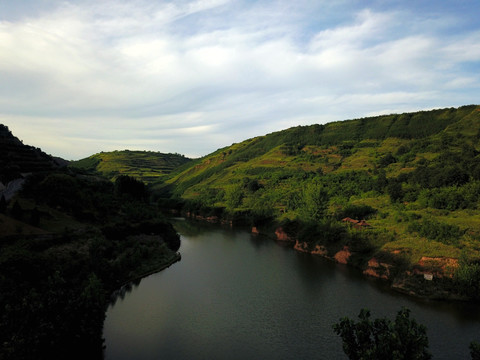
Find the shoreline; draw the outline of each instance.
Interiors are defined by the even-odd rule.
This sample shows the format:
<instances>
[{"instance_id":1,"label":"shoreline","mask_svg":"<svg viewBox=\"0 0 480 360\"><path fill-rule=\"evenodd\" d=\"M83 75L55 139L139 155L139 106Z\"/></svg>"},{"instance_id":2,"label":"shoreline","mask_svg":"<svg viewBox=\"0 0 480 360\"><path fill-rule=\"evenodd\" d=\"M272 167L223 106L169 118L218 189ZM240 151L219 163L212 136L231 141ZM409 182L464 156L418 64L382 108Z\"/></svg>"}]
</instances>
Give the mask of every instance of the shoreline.
<instances>
[{"instance_id":1,"label":"shoreline","mask_svg":"<svg viewBox=\"0 0 480 360\"><path fill-rule=\"evenodd\" d=\"M162 271L168 268L177 262L181 261L181 254L177 251L167 262L160 265L150 270L138 274L126 281L121 282L120 286L116 286L115 289L110 292L110 299L117 294L116 293L122 291L120 290L130 284L142 279L148 276Z\"/></svg>"},{"instance_id":2,"label":"shoreline","mask_svg":"<svg viewBox=\"0 0 480 360\"><path fill-rule=\"evenodd\" d=\"M377 279L387 285L393 291L419 299L438 301L447 301L476 302L472 298L455 292L449 291L452 287L453 275L447 271L439 271L433 272L420 264L411 264L405 269L391 262L377 259L374 254L364 255L351 250L348 246L343 246L332 254L324 245L316 245L312 250L308 243L299 241L296 237L286 233L282 227L274 222L261 228L255 226L244 228L252 234L265 236L277 242L291 245L294 250L322 257L334 262L358 269L367 278ZM213 216L209 217L187 213L185 218L204 222L217 224L221 226L227 226L231 228L235 226L232 222ZM450 258L424 258L434 262L441 263L450 261ZM349 262L354 257L357 264Z\"/></svg>"}]
</instances>

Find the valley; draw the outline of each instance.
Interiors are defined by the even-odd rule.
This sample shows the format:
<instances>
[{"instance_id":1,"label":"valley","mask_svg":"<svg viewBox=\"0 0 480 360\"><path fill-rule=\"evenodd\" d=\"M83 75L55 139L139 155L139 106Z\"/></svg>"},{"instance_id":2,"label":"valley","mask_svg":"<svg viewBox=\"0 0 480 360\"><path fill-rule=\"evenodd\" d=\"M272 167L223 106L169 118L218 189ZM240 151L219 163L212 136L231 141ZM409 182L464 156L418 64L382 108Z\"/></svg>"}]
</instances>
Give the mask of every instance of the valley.
<instances>
[{"instance_id":1,"label":"valley","mask_svg":"<svg viewBox=\"0 0 480 360\"><path fill-rule=\"evenodd\" d=\"M390 288L413 297L443 300L479 301L480 290L480 106L469 106L381 116L290 128L227 146L201 158L189 159L181 155L127 150L101 153L73 162L53 157L32 146L25 145L3 125L0 130L1 173L0 204L0 283L7 291L0 293L0 301L5 309L0 329L3 357L10 358L49 357L53 348L44 346L46 339L58 345L54 351L62 351L61 343L102 357L101 328L111 292L126 283L169 266L179 260L180 239L167 218L178 215L231 227L247 228L251 232L313 256L319 256L358 269L363 276L380 279ZM24 331L24 324L30 324L30 331ZM85 321L84 313L92 314Z\"/></svg>"}]
</instances>

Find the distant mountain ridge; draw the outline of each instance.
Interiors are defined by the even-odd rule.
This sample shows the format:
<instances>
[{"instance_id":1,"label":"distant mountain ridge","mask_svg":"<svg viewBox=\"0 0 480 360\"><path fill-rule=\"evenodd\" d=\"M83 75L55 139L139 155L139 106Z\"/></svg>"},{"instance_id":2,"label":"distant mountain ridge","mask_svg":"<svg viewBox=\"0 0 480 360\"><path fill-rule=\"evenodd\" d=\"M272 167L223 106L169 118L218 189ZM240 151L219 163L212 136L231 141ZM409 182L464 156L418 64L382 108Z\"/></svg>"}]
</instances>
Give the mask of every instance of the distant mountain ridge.
<instances>
[{"instance_id":1,"label":"distant mountain ridge","mask_svg":"<svg viewBox=\"0 0 480 360\"><path fill-rule=\"evenodd\" d=\"M87 158L71 162L69 166L92 172L96 172L108 178L112 179L120 175L128 175L139 179L146 183L150 183L170 173L181 166L192 160L180 154L166 154L158 152L146 151L140 151L122 150L124 151L103 152L93 155Z\"/></svg>"}]
</instances>

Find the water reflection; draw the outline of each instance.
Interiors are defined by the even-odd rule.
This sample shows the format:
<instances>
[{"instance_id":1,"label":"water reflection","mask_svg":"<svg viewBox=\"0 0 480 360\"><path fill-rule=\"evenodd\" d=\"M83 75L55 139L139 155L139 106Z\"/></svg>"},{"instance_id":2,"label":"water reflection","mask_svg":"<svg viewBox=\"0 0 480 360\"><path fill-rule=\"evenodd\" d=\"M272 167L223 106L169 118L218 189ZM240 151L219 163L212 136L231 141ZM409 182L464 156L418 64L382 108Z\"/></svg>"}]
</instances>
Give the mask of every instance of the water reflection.
<instances>
[{"instance_id":1,"label":"water reflection","mask_svg":"<svg viewBox=\"0 0 480 360\"><path fill-rule=\"evenodd\" d=\"M262 236L253 236L248 232L188 221L178 221L175 228L182 234L182 261L164 271L122 288L118 295L121 300L110 306L105 324L106 359L146 359L167 358L196 360L208 358L253 359L344 358L339 338L332 332L332 324L344 316L356 318L361 308L370 308L373 317L393 317L403 305L410 308L415 319L427 326L434 359L468 358L468 343L473 340L480 340L480 310L472 304L447 303L419 300L394 292L383 282L365 278L360 271L319 257L297 252L289 247Z\"/></svg>"},{"instance_id":2,"label":"water reflection","mask_svg":"<svg viewBox=\"0 0 480 360\"><path fill-rule=\"evenodd\" d=\"M142 280L141 278L140 278L127 283L122 286L111 294L109 306L114 306L116 303L118 299L123 300L124 300L125 296L130 293L139 286Z\"/></svg>"}]
</instances>

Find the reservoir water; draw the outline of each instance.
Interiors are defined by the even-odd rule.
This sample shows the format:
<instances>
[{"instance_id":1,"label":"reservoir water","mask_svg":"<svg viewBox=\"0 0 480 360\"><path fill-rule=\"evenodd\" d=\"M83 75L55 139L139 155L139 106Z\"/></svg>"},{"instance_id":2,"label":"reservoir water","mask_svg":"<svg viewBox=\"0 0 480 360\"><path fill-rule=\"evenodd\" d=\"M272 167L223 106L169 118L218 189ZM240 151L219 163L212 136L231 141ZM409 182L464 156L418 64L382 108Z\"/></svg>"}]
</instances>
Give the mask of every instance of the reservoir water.
<instances>
[{"instance_id":1,"label":"reservoir water","mask_svg":"<svg viewBox=\"0 0 480 360\"><path fill-rule=\"evenodd\" d=\"M402 306L409 307L413 318L426 326L433 359L470 359L468 344L473 340L480 341L480 308L471 304L421 301L390 291L382 282L365 278L359 271L313 255L296 252L269 239L252 235L245 231L228 229L185 221L177 224L182 243L181 248L182 260L163 271L145 278L125 292L108 309L104 327L105 359L110 360L135 359L142 360L155 359L345 359L340 339L332 330L332 325L345 315L356 320L361 308L370 308L373 318L385 316L393 319Z\"/></svg>"}]
</instances>

